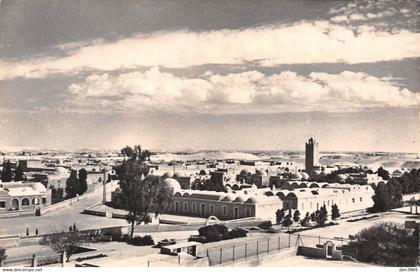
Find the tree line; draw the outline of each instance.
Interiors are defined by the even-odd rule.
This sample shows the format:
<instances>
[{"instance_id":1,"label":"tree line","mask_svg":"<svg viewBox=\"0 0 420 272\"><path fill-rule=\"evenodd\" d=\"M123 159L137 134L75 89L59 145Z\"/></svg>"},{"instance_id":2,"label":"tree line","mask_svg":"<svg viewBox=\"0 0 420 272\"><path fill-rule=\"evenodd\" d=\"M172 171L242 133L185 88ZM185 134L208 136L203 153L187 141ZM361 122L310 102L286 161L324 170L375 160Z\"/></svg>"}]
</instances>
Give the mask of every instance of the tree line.
<instances>
[{"instance_id":1,"label":"tree line","mask_svg":"<svg viewBox=\"0 0 420 272\"><path fill-rule=\"evenodd\" d=\"M290 208L286 216L286 209L278 209L276 212L276 222L278 225L282 225L286 227L290 227L294 222L299 224L304 227L310 226L310 222L316 223L316 226L324 226L328 218L328 213L327 209L324 204L321 208L311 213L307 212L305 216L301 220L301 215L299 210L295 210L293 214ZM334 220L340 217L340 212L338 206L334 203L331 208L331 218Z\"/></svg>"}]
</instances>

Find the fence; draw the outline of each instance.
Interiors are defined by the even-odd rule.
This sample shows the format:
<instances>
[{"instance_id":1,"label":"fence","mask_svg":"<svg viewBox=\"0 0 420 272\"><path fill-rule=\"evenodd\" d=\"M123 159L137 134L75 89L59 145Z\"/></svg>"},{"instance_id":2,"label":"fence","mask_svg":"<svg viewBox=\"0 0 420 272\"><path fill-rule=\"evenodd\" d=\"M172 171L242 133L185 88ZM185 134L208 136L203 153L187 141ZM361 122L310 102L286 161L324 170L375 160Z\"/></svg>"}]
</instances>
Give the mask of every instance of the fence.
<instances>
[{"instance_id":1,"label":"fence","mask_svg":"<svg viewBox=\"0 0 420 272\"><path fill-rule=\"evenodd\" d=\"M200 255L208 257L210 266L224 264L264 254L276 253L288 248L302 246L316 247L323 244L328 241L332 241L334 243L340 248L346 247L345 254L355 257L355 253L348 247L345 246L353 240L341 237L336 237L330 238L318 236L314 236L295 234L279 233L281 234L273 234L263 237L252 238L250 237L244 238L239 242L236 241L240 239L220 241L215 243L203 244Z\"/></svg>"},{"instance_id":2,"label":"fence","mask_svg":"<svg viewBox=\"0 0 420 272\"><path fill-rule=\"evenodd\" d=\"M297 245L297 240L294 235L282 233L264 237L252 238L250 237L242 239L242 242L234 242L234 240L230 241L226 240L218 243L204 244L202 250L203 250L202 254L207 256L209 260L209 266L218 265L243 259L273 252L277 252L283 249L289 248ZM220 246L216 245L220 243ZM225 244L230 242L230 244Z\"/></svg>"}]
</instances>

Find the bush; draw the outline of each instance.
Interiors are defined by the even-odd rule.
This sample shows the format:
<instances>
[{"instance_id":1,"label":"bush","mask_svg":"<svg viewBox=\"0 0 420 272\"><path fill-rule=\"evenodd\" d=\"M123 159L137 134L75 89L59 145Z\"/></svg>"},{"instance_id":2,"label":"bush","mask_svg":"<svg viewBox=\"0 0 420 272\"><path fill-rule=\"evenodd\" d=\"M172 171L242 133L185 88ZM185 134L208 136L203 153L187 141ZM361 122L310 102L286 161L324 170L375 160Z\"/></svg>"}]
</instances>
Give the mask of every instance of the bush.
<instances>
[{"instance_id":1,"label":"bush","mask_svg":"<svg viewBox=\"0 0 420 272\"><path fill-rule=\"evenodd\" d=\"M224 234L226 238L227 237L226 233L228 233L228 228L226 227L227 226L215 224L217 225L212 225L203 227L198 230L200 236L204 236L206 238L206 242L214 242L223 240Z\"/></svg>"},{"instance_id":2,"label":"bush","mask_svg":"<svg viewBox=\"0 0 420 272\"><path fill-rule=\"evenodd\" d=\"M239 228L236 228L231 231L230 232L231 239L235 238L246 237L247 235L247 231L243 229Z\"/></svg>"},{"instance_id":3,"label":"bush","mask_svg":"<svg viewBox=\"0 0 420 272\"><path fill-rule=\"evenodd\" d=\"M233 231L228 231L227 227L223 225L211 225L209 226L203 227L199 229L199 236L204 237L205 237L205 241L206 243L211 242L215 242L223 240L232 239L240 237L246 237L247 233L247 231L242 229L237 228L232 230Z\"/></svg>"},{"instance_id":4,"label":"bush","mask_svg":"<svg viewBox=\"0 0 420 272\"><path fill-rule=\"evenodd\" d=\"M143 237L137 236L128 241L128 243L137 246L143 246L154 245L154 242L151 236L149 235L147 235Z\"/></svg>"},{"instance_id":5,"label":"bush","mask_svg":"<svg viewBox=\"0 0 420 272\"><path fill-rule=\"evenodd\" d=\"M271 221L266 221L258 225L258 227L265 230L271 228L272 226L272 225Z\"/></svg>"}]
</instances>

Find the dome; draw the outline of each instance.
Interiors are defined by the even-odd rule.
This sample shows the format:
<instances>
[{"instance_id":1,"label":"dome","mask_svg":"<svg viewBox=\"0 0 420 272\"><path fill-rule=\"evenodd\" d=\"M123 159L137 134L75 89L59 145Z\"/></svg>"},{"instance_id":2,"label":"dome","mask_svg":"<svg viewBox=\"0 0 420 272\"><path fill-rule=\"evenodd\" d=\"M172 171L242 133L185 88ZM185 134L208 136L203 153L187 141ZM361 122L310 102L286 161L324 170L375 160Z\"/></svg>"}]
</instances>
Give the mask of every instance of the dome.
<instances>
[{"instance_id":1,"label":"dome","mask_svg":"<svg viewBox=\"0 0 420 272\"><path fill-rule=\"evenodd\" d=\"M302 175L299 173L294 173L289 177L292 179L297 180L301 180L302 179Z\"/></svg>"},{"instance_id":2,"label":"dome","mask_svg":"<svg viewBox=\"0 0 420 272\"><path fill-rule=\"evenodd\" d=\"M173 176L173 178L178 178L186 176L185 175L185 174L180 172L176 172Z\"/></svg>"},{"instance_id":3,"label":"dome","mask_svg":"<svg viewBox=\"0 0 420 272\"><path fill-rule=\"evenodd\" d=\"M227 195L220 201L228 202L232 202L233 201L233 197L231 195Z\"/></svg>"},{"instance_id":4,"label":"dome","mask_svg":"<svg viewBox=\"0 0 420 272\"><path fill-rule=\"evenodd\" d=\"M348 177L344 174L338 174L337 177L338 180L341 181L345 181L347 178Z\"/></svg>"},{"instance_id":5,"label":"dome","mask_svg":"<svg viewBox=\"0 0 420 272\"><path fill-rule=\"evenodd\" d=\"M46 188L42 183L38 182L34 182L36 183L32 183L31 186L35 191L42 192L46 191Z\"/></svg>"},{"instance_id":6,"label":"dome","mask_svg":"<svg viewBox=\"0 0 420 272\"><path fill-rule=\"evenodd\" d=\"M163 180L162 185L162 186L166 188L170 188L174 190L174 191L178 191L182 189L181 188L180 185L178 181L172 178L167 178Z\"/></svg>"},{"instance_id":7,"label":"dome","mask_svg":"<svg viewBox=\"0 0 420 272\"><path fill-rule=\"evenodd\" d=\"M181 196L185 197L189 197L191 195L187 192L186 192Z\"/></svg>"},{"instance_id":8,"label":"dome","mask_svg":"<svg viewBox=\"0 0 420 272\"><path fill-rule=\"evenodd\" d=\"M207 171L203 169L201 171L200 169L199 175L208 175Z\"/></svg>"},{"instance_id":9,"label":"dome","mask_svg":"<svg viewBox=\"0 0 420 272\"><path fill-rule=\"evenodd\" d=\"M232 202L244 202L244 199L240 196L239 196Z\"/></svg>"},{"instance_id":10,"label":"dome","mask_svg":"<svg viewBox=\"0 0 420 272\"><path fill-rule=\"evenodd\" d=\"M243 176L248 175L251 173L246 169L244 169L240 171L240 175Z\"/></svg>"},{"instance_id":11,"label":"dome","mask_svg":"<svg viewBox=\"0 0 420 272\"><path fill-rule=\"evenodd\" d=\"M321 171L319 170L314 170L314 174L316 175L320 175L321 173Z\"/></svg>"},{"instance_id":12,"label":"dome","mask_svg":"<svg viewBox=\"0 0 420 272\"><path fill-rule=\"evenodd\" d=\"M68 174L68 170L66 168L62 167L58 167L56 168L57 174L61 175L64 174Z\"/></svg>"},{"instance_id":13,"label":"dome","mask_svg":"<svg viewBox=\"0 0 420 272\"><path fill-rule=\"evenodd\" d=\"M251 197L247 199L245 203L256 203L256 199L253 197Z\"/></svg>"},{"instance_id":14,"label":"dome","mask_svg":"<svg viewBox=\"0 0 420 272\"><path fill-rule=\"evenodd\" d=\"M267 172L263 170L259 169L257 170L256 171L256 175L267 176Z\"/></svg>"},{"instance_id":15,"label":"dome","mask_svg":"<svg viewBox=\"0 0 420 272\"><path fill-rule=\"evenodd\" d=\"M398 170L396 170L391 174L395 175L402 174L404 173L402 171L397 169Z\"/></svg>"},{"instance_id":16,"label":"dome","mask_svg":"<svg viewBox=\"0 0 420 272\"><path fill-rule=\"evenodd\" d=\"M308 174L306 172L302 172L300 173L302 177L302 180L308 180L310 178Z\"/></svg>"},{"instance_id":17,"label":"dome","mask_svg":"<svg viewBox=\"0 0 420 272\"><path fill-rule=\"evenodd\" d=\"M173 176L171 172L167 172L162 175L162 179L170 178L174 177Z\"/></svg>"}]
</instances>

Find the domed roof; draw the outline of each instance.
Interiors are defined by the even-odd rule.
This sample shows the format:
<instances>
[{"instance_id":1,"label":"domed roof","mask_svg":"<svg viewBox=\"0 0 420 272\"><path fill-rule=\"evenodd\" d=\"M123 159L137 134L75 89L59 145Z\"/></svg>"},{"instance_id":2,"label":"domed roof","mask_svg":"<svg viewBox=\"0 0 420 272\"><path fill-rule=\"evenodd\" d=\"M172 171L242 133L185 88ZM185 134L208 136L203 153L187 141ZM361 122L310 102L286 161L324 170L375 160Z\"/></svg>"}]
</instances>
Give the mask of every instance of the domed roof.
<instances>
[{"instance_id":1,"label":"domed roof","mask_svg":"<svg viewBox=\"0 0 420 272\"><path fill-rule=\"evenodd\" d=\"M208 173L205 169L201 169L203 170L200 170L199 175L208 175Z\"/></svg>"},{"instance_id":2,"label":"domed roof","mask_svg":"<svg viewBox=\"0 0 420 272\"><path fill-rule=\"evenodd\" d=\"M233 201L233 196L229 195L227 195L220 201L229 202Z\"/></svg>"},{"instance_id":3,"label":"domed roof","mask_svg":"<svg viewBox=\"0 0 420 272\"><path fill-rule=\"evenodd\" d=\"M302 172L300 173L302 177L302 180L308 180L309 178L309 176L306 172Z\"/></svg>"},{"instance_id":4,"label":"domed roof","mask_svg":"<svg viewBox=\"0 0 420 272\"><path fill-rule=\"evenodd\" d=\"M319 170L314 170L314 174L316 175L320 175L321 173L321 171Z\"/></svg>"},{"instance_id":5,"label":"domed roof","mask_svg":"<svg viewBox=\"0 0 420 272\"><path fill-rule=\"evenodd\" d=\"M404 173L400 170L398 169L394 171L393 170L393 174L402 174Z\"/></svg>"},{"instance_id":6,"label":"domed roof","mask_svg":"<svg viewBox=\"0 0 420 272\"><path fill-rule=\"evenodd\" d=\"M38 182L34 182L36 183L32 183L31 186L35 191L42 192L46 191L46 188L42 183Z\"/></svg>"},{"instance_id":7,"label":"domed roof","mask_svg":"<svg viewBox=\"0 0 420 272\"><path fill-rule=\"evenodd\" d=\"M244 201L243 197L239 196L232 202L244 202Z\"/></svg>"},{"instance_id":8,"label":"domed roof","mask_svg":"<svg viewBox=\"0 0 420 272\"><path fill-rule=\"evenodd\" d=\"M256 199L253 197L251 197L247 199L245 203L256 203Z\"/></svg>"},{"instance_id":9,"label":"domed roof","mask_svg":"<svg viewBox=\"0 0 420 272\"><path fill-rule=\"evenodd\" d=\"M257 171L256 169L256 174L259 175L263 176L267 176L267 172L263 170L259 169Z\"/></svg>"},{"instance_id":10,"label":"domed roof","mask_svg":"<svg viewBox=\"0 0 420 272\"><path fill-rule=\"evenodd\" d=\"M181 189L180 185L178 181L172 178L167 178L162 181L161 185L164 187L174 189L172 190L177 191L181 190Z\"/></svg>"},{"instance_id":11,"label":"domed roof","mask_svg":"<svg viewBox=\"0 0 420 272\"><path fill-rule=\"evenodd\" d=\"M301 180L302 179L302 175L299 173L294 173L292 174L291 174L290 178L293 179L297 180Z\"/></svg>"},{"instance_id":12,"label":"domed roof","mask_svg":"<svg viewBox=\"0 0 420 272\"><path fill-rule=\"evenodd\" d=\"M180 172L176 172L173 176L173 178L175 178L184 177L185 175L185 174Z\"/></svg>"},{"instance_id":13,"label":"domed roof","mask_svg":"<svg viewBox=\"0 0 420 272\"><path fill-rule=\"evenodd\" d=\"M171 172L167 172L162 175L162 179L170 178L174 177L173 176Z\"/></svg>"},{"instance_id":14,"label":"domed roof","mask_svg":"<svg viewBox=\"0 0 420 272\"><path fill-rule=\"evenodd\" d=\"M58 167L56 168L57 174L68 174L68 170L66 168L62 167Z\"/></svg>"},{"instance_id":15,"label":"domed roof","mask_svg":"<svg viewBox=\"0 0 420 272\"><path fill-rule=\"evenodd\" d=\"M240 175L242 175L242 176L250 174L250 172L246 169L244 169L240 171Z\"/></svg>"},{"instance_id":16,"label":"domed roof","mask_svg":"<svg viewBox=\"0 0 420 272\"><path fill-rule=\"evenodd\" d=\"M341 181L345 181L347 178L348 177L344 174L338 174L337 177L338 180Z\"/></svg>"}]
</instances>

